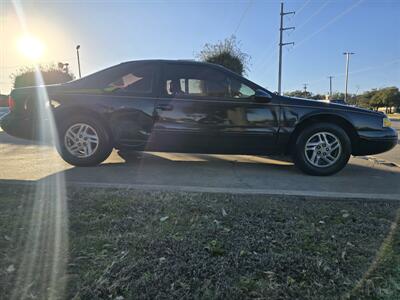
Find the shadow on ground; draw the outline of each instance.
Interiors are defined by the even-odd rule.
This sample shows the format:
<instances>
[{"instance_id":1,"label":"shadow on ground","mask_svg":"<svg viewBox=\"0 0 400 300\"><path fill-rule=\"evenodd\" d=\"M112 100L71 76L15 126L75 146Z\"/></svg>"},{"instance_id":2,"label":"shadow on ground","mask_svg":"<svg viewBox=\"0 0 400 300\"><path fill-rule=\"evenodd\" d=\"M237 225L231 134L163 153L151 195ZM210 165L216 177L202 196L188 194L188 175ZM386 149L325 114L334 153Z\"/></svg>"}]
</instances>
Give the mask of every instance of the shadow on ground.
<instances>
[{"instance_id":1,"label":"shadow on ground","mask_svg":"<svg viewBox=\"0 0 400 300\"><path fill-rule=\"evenodd\" d=\"M119 153L124 162L114 157L97 167L81 168L75 167L62 171L68 183L86 183L112 186L131 185L164 186L171 188L176 187L182 187L230 189L235 188L253 190L308 191L314 193L318 192L339 193L358 193L378 195L400 195L400 187L398 183L400 179L400 173L397 168L381 167L370 162L366 164L361 160L356 160L339 173L332 176L322 177L308 176L297 170L289 159L254 156L246 156L208 155L146 152L144 153Z\"/></svg>"}]
</instances>

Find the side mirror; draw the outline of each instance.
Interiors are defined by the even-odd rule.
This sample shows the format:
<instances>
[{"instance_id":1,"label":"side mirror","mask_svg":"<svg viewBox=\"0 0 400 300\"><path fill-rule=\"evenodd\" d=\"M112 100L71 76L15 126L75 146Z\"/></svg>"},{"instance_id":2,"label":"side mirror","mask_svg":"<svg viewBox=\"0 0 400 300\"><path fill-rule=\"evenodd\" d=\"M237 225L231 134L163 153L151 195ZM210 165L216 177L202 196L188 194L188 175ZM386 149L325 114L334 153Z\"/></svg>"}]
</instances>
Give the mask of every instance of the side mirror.
<instances>
[{"instance_id":1,"label":"side mirror","mask_svg":"<svg viewBox=\"0 0 400 300\"><path fill-rule=\"evenodd\" d=\"M271 101L272 97L269 93L263 90L259 89L258 89L255 91L254 98L257 102L262 102L267 103Z\"/></svg>"}]
</instances>

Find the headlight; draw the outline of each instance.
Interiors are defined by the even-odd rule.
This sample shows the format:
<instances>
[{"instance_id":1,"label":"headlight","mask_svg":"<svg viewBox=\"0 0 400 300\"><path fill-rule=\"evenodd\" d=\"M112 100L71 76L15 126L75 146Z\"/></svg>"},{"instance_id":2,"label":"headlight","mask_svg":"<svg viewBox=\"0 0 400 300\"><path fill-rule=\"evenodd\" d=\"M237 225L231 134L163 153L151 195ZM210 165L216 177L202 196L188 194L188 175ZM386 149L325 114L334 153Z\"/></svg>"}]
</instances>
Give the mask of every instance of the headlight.
<instances>
[{"instance_id":1,"label":"headlight","mask_svg":"<svg viewBox=\"0 0 400 300\"><path fill-rule=\"evenodd\" d=\"M392 125L392 124L389 118L385 117L384 119L383 117L383 122L382 126L385 127L391 127Z\"/></svg>"}]
</instances>

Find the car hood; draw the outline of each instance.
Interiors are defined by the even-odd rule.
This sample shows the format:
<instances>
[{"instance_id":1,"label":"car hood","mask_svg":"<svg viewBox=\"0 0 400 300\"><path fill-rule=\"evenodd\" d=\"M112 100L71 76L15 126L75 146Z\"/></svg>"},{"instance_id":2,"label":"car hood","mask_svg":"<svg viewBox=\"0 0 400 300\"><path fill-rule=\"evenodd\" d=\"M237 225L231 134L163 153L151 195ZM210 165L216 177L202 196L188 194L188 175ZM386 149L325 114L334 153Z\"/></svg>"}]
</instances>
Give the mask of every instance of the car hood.
<instances>
[{"instance_id":1,"label":"car hood","mask_svg":"<svg viewBox=\"0 0 400 300\"><path fill-rule=\"evenodd\" d=\"M284 101L289 104L290 103L294 103L295 105L308 106L314 107L317 108L327 108L336 109L354 112L366 113L374 115L383 115L383 113L382 112L378 112L363 108L359 107L335 103L331 103L327 101L321 100L317 100L304 98L292 97L283 96Z\"/></svg>"}]
</instances>

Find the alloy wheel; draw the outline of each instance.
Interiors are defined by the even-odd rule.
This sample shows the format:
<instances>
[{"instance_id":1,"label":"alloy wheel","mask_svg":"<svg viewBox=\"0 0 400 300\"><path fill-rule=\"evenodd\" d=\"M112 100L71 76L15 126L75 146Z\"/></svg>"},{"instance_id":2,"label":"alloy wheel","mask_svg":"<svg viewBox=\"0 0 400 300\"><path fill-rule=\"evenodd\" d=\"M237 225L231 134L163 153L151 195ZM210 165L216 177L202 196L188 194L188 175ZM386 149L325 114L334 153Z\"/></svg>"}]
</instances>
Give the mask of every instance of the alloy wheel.
<instances>
[{"instance_id":1,"label":"alloy wheel","mask_svg":"<svg viewBox=\"0 0 400 300\"><path fill-rule=\"evenodd\" d=\"M65 133L64 138L64 144L69 153L78 158L86 158L92 156L96 151L99 145L99 139L98 134L95 129L91 126L87 124L83 123L77 123L68 128Z\"/></svg>"},{"instance_id":2,"label":"alloy wheel","mask_svg":"<svg viewBox=\"0 0 400 300\"><path fill-rule=\"evenodd\" d=\"M314 166L319 168L323 168L331 166L336 163L339 159L342 151L342 146L340 141L338 137L333 134L329 132L318 132L311 136L306 142L304 151L307 161Z\"/></svg>"}]
</instances>

